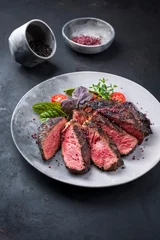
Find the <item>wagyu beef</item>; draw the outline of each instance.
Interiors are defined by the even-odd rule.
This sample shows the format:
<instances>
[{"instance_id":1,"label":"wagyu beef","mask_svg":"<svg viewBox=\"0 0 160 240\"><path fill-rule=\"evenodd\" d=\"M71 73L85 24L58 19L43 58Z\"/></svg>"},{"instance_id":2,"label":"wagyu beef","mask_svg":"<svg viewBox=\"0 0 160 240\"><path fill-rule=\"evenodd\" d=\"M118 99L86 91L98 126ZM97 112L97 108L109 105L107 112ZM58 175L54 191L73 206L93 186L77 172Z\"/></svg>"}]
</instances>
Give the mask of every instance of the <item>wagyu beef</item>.
<instances>
[{"instance_id":1,"label":"wagyu beef","mask_svg":"<svg viewBox=\"0 0 160 240\"><path fill-rule=\"evenodd\" d=\"M109 138L110 137L117 147L118 150L121 155L127 155L133 151L136 147L138 143L138 140L133 136L132 136L125 131L123 130L115 124L105 117L99 114L92 116L92 121L94 121L97 125L101 127L104 132L108 134Z\"/></svg>"},{"instance_id":2,"label":"wagyu beef","mask_svg":"<svg viewBox=\"0 0 160 240\"><path fill-rule=\"evenodd\" d=\"M54 156L57 151L60 147L60 135L63 128L64 128L67 121L64 117L54 117L56 118L51 118L41 124L38 135L38 142L41 153L44 160L47 160Z\"/></svg>"},{"instance_id":3,"label":"wagyu beef","mask_svg":"<svg viewBox=\"0 0 160 240\"><path fill-rule=\"evenodd\" d=\"M90 150L88 141L85 135L84 129L82 127L79 123L73 120L72 120L68 123L67 123L65 128L62 132L62 155L66 166L71 172L76 173L82 173L87 172L90 168Z\"/></svg>"},{"instance_id":4,"label":"wagyu beef","mask_svg":"<svg viewBox=\"0 0 160 240\"><path fill-rule=\"evenodd\" d=\"M122 160L120 160L120 155L116 147L110 140L107 135L103 132L103 130L94 123L90 121L85 123L84 123L83 127L88 135L91 152L91 158L94 164L99 168L106 171L115 171L118 167L122 165Z\"/></svg>"},{"instance_id":5,"label":"wagyu beef","mask_svg":"<svg viewBox=\"0 0 160 240\"><path fill-rule=\"evenodd\" d=\"M123 103L119 103L114 101L102 100L94 100L86 105L83 111L95 113L96 112L100 113L109 119L114 122L120 127L124 129L127 132L137 138L139 144L141 144L145 136L147 136L152 132L150 126L150 122L143 113L139 112L133 103L127 102Z\"/></svg>"}]
</instances>

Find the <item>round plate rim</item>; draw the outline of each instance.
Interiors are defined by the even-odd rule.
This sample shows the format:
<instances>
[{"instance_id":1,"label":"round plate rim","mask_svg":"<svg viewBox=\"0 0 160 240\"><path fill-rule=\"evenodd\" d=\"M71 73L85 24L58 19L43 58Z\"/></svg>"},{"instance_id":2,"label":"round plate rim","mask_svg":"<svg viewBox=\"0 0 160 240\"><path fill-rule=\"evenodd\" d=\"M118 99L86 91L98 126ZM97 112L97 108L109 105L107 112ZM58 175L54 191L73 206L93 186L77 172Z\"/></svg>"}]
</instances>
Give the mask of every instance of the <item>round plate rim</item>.
<instances>
[{"instance_id":1,"label":"round plate rim","mask_svg":"<svg viewBox=\"0 0 160 240\"><path fill-rule=\"evenodd\" d=\"M117 186L126 184L131 182L143 176L151 170L157 165L160 160L160 159L157 159L155 163L149 169L143 173L138 175L132 179L129 180L122 183L112 184L108 185L90 186L73 183L68 182L57 178L56 177L52 177L42 171L35 166L25 157L23 153L18 146L13 133L13 119L17 109L19 105L23 99L28 93L38 86L39 86L49 81L53 80L57 78L63 77L67 75L82 74L86 73L91 74L105 74L114 76L119 78L123 78L126 81L131 82L144 90L153 97L155 101L159 104L160 104L160 103L152 93L151 93L145 88L139 84L127 78L114 74L105 72L89 71L77 71L75 72L71 72L58 75L45 80L42 82L36 85L24 94L18 102L12 114L10 126L11 130L11 135L14 143L16 147L25 160L32 166L40 172L46 176L57 181L74 186L86 188L103 188Z\"/></svg>"}]
</instances>

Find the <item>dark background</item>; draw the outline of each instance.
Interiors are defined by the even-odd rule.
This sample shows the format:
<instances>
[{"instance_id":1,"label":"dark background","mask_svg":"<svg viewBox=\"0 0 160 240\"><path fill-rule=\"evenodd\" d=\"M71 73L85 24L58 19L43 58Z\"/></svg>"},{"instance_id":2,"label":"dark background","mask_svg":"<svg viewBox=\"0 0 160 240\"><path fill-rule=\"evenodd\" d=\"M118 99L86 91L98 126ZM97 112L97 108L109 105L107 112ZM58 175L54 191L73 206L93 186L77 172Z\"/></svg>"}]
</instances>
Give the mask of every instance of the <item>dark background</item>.
<instances>
[{"instance_id":1,"label":"dark background","mask_svg":"<svg viewBox=\"0 0 160 240\"><path fill-rule=\"evenodd\" d=\"M139 179L128 184L116 187L99 189L87 189L65 185L48 178L33 168L25 161L16 148L12 140L10 130L10 121L13 110L20 99L29 89L48 78L64 73L85 70L103 71L123 76L141 84L160 100L159 90L160 86L160 10L158 1L119 1L113 0L107 1L75 0L61 1L47 0L13 0L0 1L0 240L83 240L160 240L160 234L160 163L148 173ZM55 33L58 45L57 51L51 62L35 68L27 70L15 63L11 57L8 47L8 38L13 29L34 18L38 18L47 22ZM116 38L111 47L104 53L90 57L78 54L72 51L64 44L61 34L62 26L71 19L84 16L92 16L106 20L115 28Z\"/></svg>"}]
</instances>

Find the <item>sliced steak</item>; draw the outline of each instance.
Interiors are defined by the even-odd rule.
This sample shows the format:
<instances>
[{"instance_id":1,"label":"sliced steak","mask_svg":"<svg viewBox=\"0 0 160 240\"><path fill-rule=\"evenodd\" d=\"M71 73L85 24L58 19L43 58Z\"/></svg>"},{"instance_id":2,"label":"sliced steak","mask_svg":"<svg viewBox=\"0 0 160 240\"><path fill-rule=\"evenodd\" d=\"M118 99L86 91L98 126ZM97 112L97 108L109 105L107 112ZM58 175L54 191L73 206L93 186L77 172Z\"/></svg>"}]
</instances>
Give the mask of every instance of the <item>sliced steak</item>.
<instances>
[{"instance_id":1,"label":"sliced steak","mask_svg":"<svg viewBox=\"0 0 160 240\"><path fill-rule=\"evenodd\" d=\"M123 162L120 158L120 155L116 147L110 140L107 135L103 132L103 130L94 123L90 121L88 122L86 122L83 126L88 136L91 150L91 158L94 164L99 168L106 171L114 171L120 166L124 163Z\"/></svg>"},{"instance_id":2,"label":"sliced steak","mask_svg":"<svg viewBox=\"0 0 160 240\"><path fill-rule=\"evenodd\" d=\"M97 125L101 127L104 132L110 137L117 147L117 148L121 155L127 155L133 151L136 147L138 143L138 140L133 136L132 136L125 131L123 130L115 124L105 117L100 115L101 114L97 114L92 117L92 121L96 123Z\"/></svg>"},{"instance_id":3,"label":"sliced steak","mask_svg":"<svg viewBox=\"0 0 160 240\"><path fill-rule=\"evenodd\" d=\"M117 125L121 127L127 132L137 138L139 144L141 144L145 136L147 136L152 132L150 126L150 122L143 113L139 112L133 103L127 102L123 103L119 103L114 101L102 100L95 100L89 103L85 106L84 111L95 113L93 112L98 112L117 124Z\"/></svg>"},{"instance_id":4,"label":"sliced steak","mask_svg":"<svg viewBox=\"0 0 160 240\"><path fill-rule=\"evenodd\" d=\"M56 118L52 118L46 121L41 124L40 129L38 135L38 142L42 157L45 160L47 160L54 156L60 146L60 134L62 129L64 128L67 121L64 117L54 117Z\"/></svg>"},{"instance_id":5,"label":"sliced steak","mask_svg":"<svg viewBox=\"0 0 160 240\"><path fill-rule=\"evenodd\" d=\"M85 112L92 112L93 110L97 110L101 108L107 107L111 108L120 104L116 101L111 101L103 99L96 99L92 101L89 101L88 104L87 102L83 108Z\"/></svg>"},{"instance_id":6,"label":"sliced steak","mask_svg":"<svg viewBox=\"0 0 160 240\"><path fill-rule=\"evenodd\" d=\"M88 141L85 134L84 130L81 125L77 122L73 120L71 120L66 126L62 133L62 155L66 166L71 172L76 173L83 173L87 172L90 168L90 150Z\"/></svg>"},{"instance_id":7,"label":"sliced steak","mask_svg":"<svg viewBox=\"0 0 160 240\"><path fill-rule=\"evenodd\" d=\"M140 123L142 126L144 134L145 137L149 135L150 134L152 134L151 126L151 122L150 121L146 116L146 115L139 111L135 105L131 102L125 102L124 104L123 102L123 107L128 109L128 111L130 111L134 116L137 121L140 122Z\"/></svg>"},{"instance_id":8,"label":"sliced steak","mask_svg":"<svg viewBox=\"0 0 160 240\"><path fill-rule=\"evenodd\" d=\"M82 125L83 125L83 123L87 120L89 120L92 116L92 114L86 112L81 109L77 110L79 109L75 109L74 111L73 109L73 114L72 119L78 122Z\"/></svg>"}]
</instances>

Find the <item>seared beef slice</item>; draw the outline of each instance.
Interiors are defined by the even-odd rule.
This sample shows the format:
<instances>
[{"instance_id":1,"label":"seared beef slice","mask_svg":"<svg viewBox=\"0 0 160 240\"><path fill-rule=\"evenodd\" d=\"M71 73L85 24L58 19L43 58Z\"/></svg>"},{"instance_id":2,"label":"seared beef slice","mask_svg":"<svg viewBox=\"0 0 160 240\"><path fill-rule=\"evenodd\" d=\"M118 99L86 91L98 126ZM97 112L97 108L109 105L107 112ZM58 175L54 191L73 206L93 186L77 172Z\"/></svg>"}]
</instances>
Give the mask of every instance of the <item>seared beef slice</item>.
<instances>
[{"instance_id":1,"label":"seared beef slice","mask_svg":"<svg viewBox=\"0 0 160 240\"><path fill-rule=\"evenodd\" d=\"M88 171L90 167L90 150L88 141L85 135L85 133L81 125L77 122L73 120L71 120L66 126L62 133L62 155L66 166L71 172L76 173L83 173Z\"/></svg>"},{"instance_id":2,"label":"seared beef slice","mask_svg":"<svg viewBox=\"0 0 160 240\"><path fill-rule=\"evenodd\" d=\"M72 119L78 122L82 125L85 121L90 119L92 116L92 114L87 113L81 109L75 109L74 111L73 109L73 114Z\"/></svg>"},{"instance_id":3,"label":"seared beef slice","mask_svg":"<svg viewBox=\"0 0 160 240\"><path fill-rule=\"evenodd\" d=\"M113 171L117 169L123 163L120 159L120 155L115 145L109 140L108 136L104 133L100 127L97 127L97 125L90 121L91 122L86 122L83 126L88 136L91 150L91 158L94 164L101 169L107 171Z\"/></svg>"},{"instance_id":4,"label":"seared beef slice","mask_svg":"<svg viewBox=\"0 0 160 240\"><path fill-rule=\"evenodd\" d=\"M102 128L103 131L108 134L109 138L110 137L117 147L117 148L121 155L127 155L134 150L138 143L138 140L133 136L132 136L122 129L115 124L110 121L110 120L99 114L92 116L92 121L93 121Z\"/></svg>"},{"instance_id":5,"label":"seared beef slice","mask_svg":"<svg viewBox=\"0 0 160 240\"><path fill-rule=\"evenodd\" d=\"M88 108L89 109L95 112L96 111L100 113L112 121L116 123L119 127L123 128L126 132L132 135L137 138L138 142L138 144L141 144L145 136L146 136L152 132L150 126L150 122L143 113L139 112L133 103L127 102L123 103L119 103L114 101L100 100L94 100L86 106L84 110L88 112Z\"/></svg>"},{"instance_id":6,"label":"seared beef slice","mask_svg":"<svg viewBox=\"0 0 160 240\"><path fill-rule=\"evenodd\" d=\"M150 134L152 134L151 126L151 122L150 121L146 116L146 115L139 111L138 110L136 106L131 102L127 102L123 103L123 105L124 109L126 107L130 113L132 113L133 114L135 118L139 123L142 127L144 134L145 137L149 135Z\"/></svg>"},{"instance_id":7,"label":"seared beef slice","mask_svg":"<svg viewBox=\"0 0 160 240\"><path fill-rule=\"evenodd\" d=\"M47 121L43 122L40 127L40 129L38 135L38 142L41 153L44 160L47 160L54 156L60 146L60 134L63 128L64 128L67 121L64 117L54 117L56 118L52 118Z\"/></svg>"}]
</instances>

